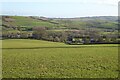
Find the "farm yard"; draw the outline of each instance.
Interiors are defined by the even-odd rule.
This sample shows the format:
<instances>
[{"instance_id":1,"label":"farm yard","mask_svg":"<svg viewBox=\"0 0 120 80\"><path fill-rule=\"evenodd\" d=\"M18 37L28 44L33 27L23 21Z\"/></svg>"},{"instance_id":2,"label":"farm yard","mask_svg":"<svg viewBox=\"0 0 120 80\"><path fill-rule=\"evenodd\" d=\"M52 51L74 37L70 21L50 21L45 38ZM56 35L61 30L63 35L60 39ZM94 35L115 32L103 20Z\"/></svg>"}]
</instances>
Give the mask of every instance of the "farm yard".
<instances>
[{"instance_id":1,"label":"farm yard","mask_svg":"<svg viewBox=\"0 0 120 80\"><path fill-rule=\"evenodd\" d=\"M3 72L3 78L117 78L118 76L119 71L118 68L118 44L106 44L78 45L68 45L64 43L56 42L52 42L39 40L21 39L5 39L7 40L2 40L2 50Z\"/></svg>"}]
</instances>

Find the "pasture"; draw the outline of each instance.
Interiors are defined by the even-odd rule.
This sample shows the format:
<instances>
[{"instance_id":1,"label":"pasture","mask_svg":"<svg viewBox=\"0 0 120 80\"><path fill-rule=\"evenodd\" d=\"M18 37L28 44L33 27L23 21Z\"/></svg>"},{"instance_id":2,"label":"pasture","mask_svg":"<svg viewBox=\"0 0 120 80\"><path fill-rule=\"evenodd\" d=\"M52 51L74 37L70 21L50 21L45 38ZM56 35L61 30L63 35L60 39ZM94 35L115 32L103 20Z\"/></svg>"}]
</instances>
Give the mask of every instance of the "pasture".
<instances>
[{"instance_id":1,"label":"pasture","mask_svg":"<svg viewBox=\"0 0 120 80\"><path fill-rule=\"evenodd\" d=\"M118 46L117 44L113 44L87 45L67 45L63 43L53 42L43 41L39 40L17 39L13 39L9 40L3 40L2 43L3 43L2 48L2 59L3 65L2 63L3 71L3 78L114 78L118 77L119 70L118 69Z\"/></svg>"}]
</instances>

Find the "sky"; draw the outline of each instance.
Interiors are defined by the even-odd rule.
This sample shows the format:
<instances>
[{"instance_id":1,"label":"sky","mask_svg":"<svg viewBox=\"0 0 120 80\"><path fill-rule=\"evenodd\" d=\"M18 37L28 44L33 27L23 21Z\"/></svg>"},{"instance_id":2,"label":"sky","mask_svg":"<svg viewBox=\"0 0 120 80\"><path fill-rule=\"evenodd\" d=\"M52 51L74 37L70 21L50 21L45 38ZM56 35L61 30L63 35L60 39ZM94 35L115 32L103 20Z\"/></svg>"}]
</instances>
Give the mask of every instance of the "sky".
<instances>
[{"instance_id":1,"label":"sky","mask_svg":"<svg viewBox=\"0 0 120 80\"><path fill-rule=\"evenodd\" d=\"M39 16L52 17L56 17L58 18L63 17L67 18L78 17L82 17L99 16L117 16L118 14L118 4L119 0L2 0L4 1L0 1L1 6L1 10L2 12L0 14L3 15L12 15L29 16Z\"/></svg>"}]
</instances>

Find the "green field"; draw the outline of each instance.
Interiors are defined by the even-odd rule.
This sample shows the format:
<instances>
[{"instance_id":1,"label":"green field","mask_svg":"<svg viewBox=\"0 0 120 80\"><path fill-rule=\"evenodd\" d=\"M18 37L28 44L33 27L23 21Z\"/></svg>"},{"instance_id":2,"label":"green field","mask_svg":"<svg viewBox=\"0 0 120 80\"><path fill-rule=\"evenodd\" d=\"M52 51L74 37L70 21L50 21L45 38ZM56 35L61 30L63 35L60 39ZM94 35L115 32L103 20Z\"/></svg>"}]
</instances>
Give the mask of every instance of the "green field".
<instances>
[{"instance_id":1,"label":"green field","mask_svg":"<svg viewBox=\"0 0 120 80\"><path fill-rule=\"evenodd\" d=\"M3 66L3 77L6 78L114 78L118 77L119 70L118 69L118 45L116 44L111 44L91 45L67 45L63 43L50 42L38 40L31 40L25 39L27 40L17 39L13 39L11 40L5 40L1 41L3 42L3 52L2 56L3 62L2 68Z\"/></svg>"},{"instance_id":2,"label":"green field","mask_svg":"<svg viewBox=\"0 0 120 80\"><path fill-rule=\"evenodd\" d=\"M51 27L56 26L55 24L51 24L51 23L39 20L30 18L28 17L17 16L13 16L10 18L14 20L10 22L5 22L5 24L11 24L12 26L19 27L17 26L30 28L32 27L41 26ZM4 23L3 22L3 24L4 24Z\"/></svg>"}]
</instances>

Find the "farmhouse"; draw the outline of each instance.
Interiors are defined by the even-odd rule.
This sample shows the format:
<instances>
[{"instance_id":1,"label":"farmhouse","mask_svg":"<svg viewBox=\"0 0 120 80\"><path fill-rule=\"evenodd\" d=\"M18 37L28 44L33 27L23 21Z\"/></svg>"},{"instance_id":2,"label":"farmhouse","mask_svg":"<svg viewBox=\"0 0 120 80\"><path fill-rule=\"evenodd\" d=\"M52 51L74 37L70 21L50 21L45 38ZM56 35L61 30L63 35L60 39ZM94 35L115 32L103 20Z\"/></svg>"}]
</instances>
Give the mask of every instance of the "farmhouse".
<instances>
[{"instance_id":1,"label":"farmhouse","mask_svg":"<svg viewBox=\"0 0 120 80\"><path fill-rule=\"evenodd\" d=\"M85 42L83 37L73 36L75 37L69 36L67 39L66 43L69 44L84 44L84 42Z\"/></svg>"}]
</instances>

